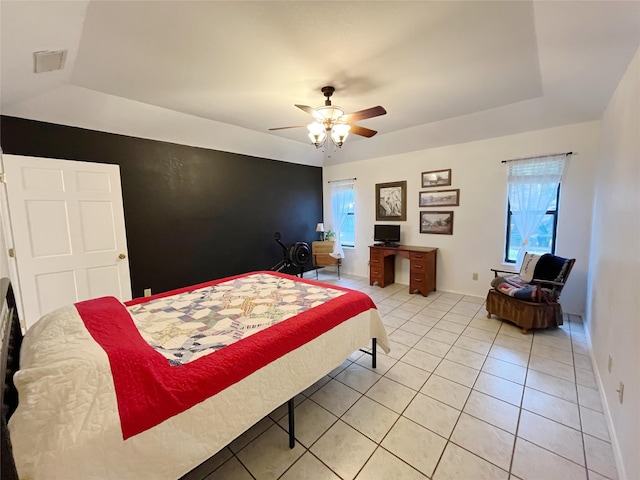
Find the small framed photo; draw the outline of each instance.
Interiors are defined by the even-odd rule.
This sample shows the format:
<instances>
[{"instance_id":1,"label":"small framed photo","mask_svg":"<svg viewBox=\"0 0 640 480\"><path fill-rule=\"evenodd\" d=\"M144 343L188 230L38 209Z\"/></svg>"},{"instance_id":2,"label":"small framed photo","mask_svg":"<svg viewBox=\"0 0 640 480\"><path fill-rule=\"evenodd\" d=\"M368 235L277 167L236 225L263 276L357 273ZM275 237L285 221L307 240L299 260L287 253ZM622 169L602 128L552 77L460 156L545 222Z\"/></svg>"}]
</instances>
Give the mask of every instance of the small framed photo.
<instances>
[{"instance_id":1,"label":"small framed photo","mask_svg":"<svg viewBox=\"0 0 640 480\"><path fill-rule=\"evenodd\" d=\"M454 189L450 190L439 190L419 192L419 207L428 207L451 206L459 206L459 189Z\"/></svg>"},{"instance_id":2,"label":"small framed photo","mask_svg":"<svg viewBox=\"0 0 640 480\"><path fill-rule=\"evenodd\" d=\"M430 187L441 186L446 186L451 185L451 169L445 169L443 170L438 170L432 171L422 172L422 188Z\"/></svg>"},{"instance_id":3,"label":"small framed photo","mask_svg":"<svg viewBox=\"0 0 640 480\"><path fill-rule=\"evenodd\" d=\"M376 221L406 221L406 181L400 181L378 184L376 184Z\"/></svg>"},{"instance_id":4,"label":"small framed photo","mask_svg":"<svg viewBox=\"0 0 640 480\"><path fill-rule=\"evenodd\" d=\"M441 234L452 235L453 231L453 219L454 211L422 211L420 214L420 233L435 234Z\"/></svg>"}]
</instances>

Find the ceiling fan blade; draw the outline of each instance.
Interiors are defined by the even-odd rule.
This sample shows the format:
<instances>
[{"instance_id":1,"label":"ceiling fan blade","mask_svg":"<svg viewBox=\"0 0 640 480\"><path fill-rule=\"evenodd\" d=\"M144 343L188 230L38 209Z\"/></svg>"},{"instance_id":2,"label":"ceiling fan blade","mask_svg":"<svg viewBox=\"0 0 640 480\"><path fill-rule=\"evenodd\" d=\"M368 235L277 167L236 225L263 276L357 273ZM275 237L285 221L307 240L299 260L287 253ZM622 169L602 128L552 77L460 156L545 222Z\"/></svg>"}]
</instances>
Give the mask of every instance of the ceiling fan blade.
<instances>
[{"instance_id":1,"label":"ceiling fan blade","mask_svg":"<svg viewBox=\"0 0 640 480\"><path fill-rule=\"evenodd\" d=\"M374 117L383 115L387 113L385 109L381 106L378 106L358 111L345 115L347 123L355 122Z\"/></svg>"},{"instance_id":2,"label":"ceiling fan blade","mask_svg":"<svg viewBox=\"0 0 640 480\"><path fill-rule=\"evenodd\" d=\"M372 137L377 134L377 131L363 127L355 125L350 125L351 129L350 127L349 133L350 133L362 136L369 138Z\"/></svg>"},{"instance_id":3,"label":"ceiling fan blade","mask_svg":"<svg viewBox=\"0 0 640 480\"><path fill-rule=\"evenodd\" d=\"M307 126L284 126L286 127L281 127L269 128L269 131L279 130L295 128L304 128Z\"/></svg>"},{"instance_id":4,"label":"ceiling fan blade","mask_svg":"<svg viewBox=\"0 0 640 480\"><path fill-rule=\"evenodd\" d=\"M299 108L309 114L315 117L317 113L316 112L312 107L306 105L302 105L296 104L295 106Z\"/></svg>"}]
</instances>

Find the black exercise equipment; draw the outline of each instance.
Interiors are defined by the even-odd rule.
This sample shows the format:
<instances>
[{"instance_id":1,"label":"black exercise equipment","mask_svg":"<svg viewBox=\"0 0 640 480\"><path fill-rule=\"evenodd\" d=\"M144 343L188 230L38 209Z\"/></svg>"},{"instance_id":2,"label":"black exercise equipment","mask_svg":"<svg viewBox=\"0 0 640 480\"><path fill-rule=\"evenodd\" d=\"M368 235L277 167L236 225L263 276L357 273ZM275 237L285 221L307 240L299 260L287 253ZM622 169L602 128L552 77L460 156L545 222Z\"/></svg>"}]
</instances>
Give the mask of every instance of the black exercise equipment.
<instances>
[{"instance_id":1,"label":"black exercise equipment","mask_svg":"<svg viewBox=\"0 0 640 480\"><path fill-rule=\"evenodd\" d=\"M300 268L300 277L303 278L303 268L309 261L311 257L311 251L308 244L304 242L296 242L288 249L281 241L281 236L279 232L275 232L275 241L283 248L284 254L284 258L270 270L274 271L280 271L288 267L295 267Z\"/></svg>"}]
</instances>

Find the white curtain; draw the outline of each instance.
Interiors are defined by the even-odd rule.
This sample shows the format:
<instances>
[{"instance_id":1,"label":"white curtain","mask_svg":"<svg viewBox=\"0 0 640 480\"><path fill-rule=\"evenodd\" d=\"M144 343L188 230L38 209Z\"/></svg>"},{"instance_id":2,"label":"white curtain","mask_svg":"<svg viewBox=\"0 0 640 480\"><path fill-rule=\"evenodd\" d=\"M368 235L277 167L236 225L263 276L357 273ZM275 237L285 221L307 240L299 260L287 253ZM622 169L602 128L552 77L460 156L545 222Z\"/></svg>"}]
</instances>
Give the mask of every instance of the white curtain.
<instances>
[{"instance_id":1,"label":"white curtain","mask_svg":"<svg viewBox=\"0 0 640 480\"><path fill-rule=\"evenodd\" d=\"M517 254L516 265L518 271L526 252L529 239L541 224L548 209L556 196L558 186L563 176L566 154L561 155L547 156L529 159L511 161L507 163L508 169L508 196L512 214L511 218L521 235L522 241Z\"/></svg>"},{"instance_id":2,"label":"white curtain","mask_svg":"<svg viewBox=\"0 0 640 480\"><path fill-rule=\"evenodd\" d=\"M344 251L341 244L340 237L341 226L345 223L350 209L350 195L346 194L353 189L353 181L345 181L343 182L336 182L331 184L331 205L332 223L335 234L335 240L333 252L330 255L335 258L344 258Z\"/></svg>"}]
</instances>

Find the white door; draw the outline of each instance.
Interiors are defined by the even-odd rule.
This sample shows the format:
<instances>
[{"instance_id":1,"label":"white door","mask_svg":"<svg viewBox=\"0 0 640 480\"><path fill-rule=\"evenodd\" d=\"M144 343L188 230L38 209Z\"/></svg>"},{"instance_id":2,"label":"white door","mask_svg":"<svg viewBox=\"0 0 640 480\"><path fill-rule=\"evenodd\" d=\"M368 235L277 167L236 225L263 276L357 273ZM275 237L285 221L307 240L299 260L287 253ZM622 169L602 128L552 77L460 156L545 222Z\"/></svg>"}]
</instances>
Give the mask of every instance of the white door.
<instances>
[{"instance_id":1,"label":"white door","mask_svg":"<svg viewBox=\"0 0 640 480\"><path fill-rule=\"evenodd\" d=\"M4 154L2 158L19 286L19 296L27 328L45 314L61 306L91 298L110 295L124 301L131 299L131 287L120 179L119 166L94 163L9 155Z\"/></svg>"}]
</instances>

